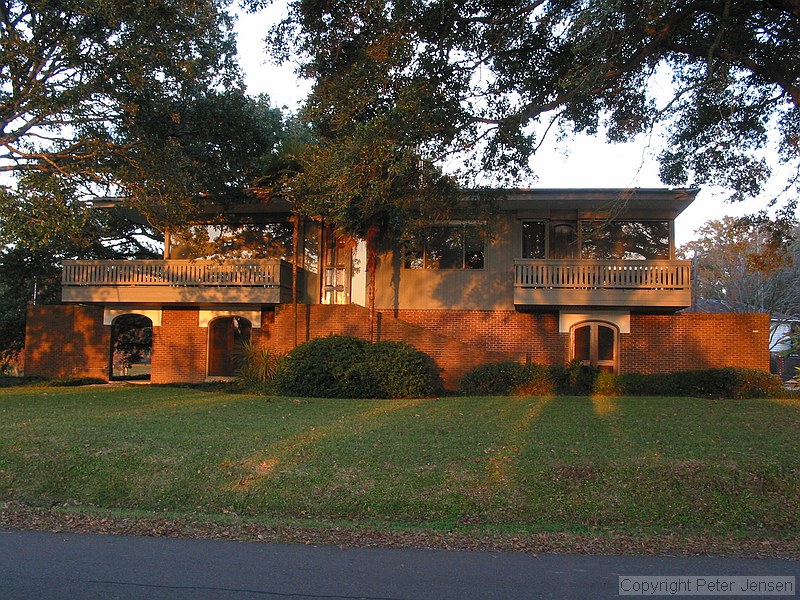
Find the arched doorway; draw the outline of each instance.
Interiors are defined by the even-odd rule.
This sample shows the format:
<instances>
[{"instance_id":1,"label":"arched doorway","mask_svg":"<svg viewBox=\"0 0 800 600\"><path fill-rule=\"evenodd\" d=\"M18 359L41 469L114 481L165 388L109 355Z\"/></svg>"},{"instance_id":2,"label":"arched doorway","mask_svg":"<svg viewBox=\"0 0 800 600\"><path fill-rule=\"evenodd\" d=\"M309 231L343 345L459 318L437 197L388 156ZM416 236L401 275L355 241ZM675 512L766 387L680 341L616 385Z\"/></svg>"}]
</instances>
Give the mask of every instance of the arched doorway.
<instances>
[{"instance_id":1,"label":"arched doorway","mask_svg":"<svg viewBox=\"0 0 800 600\"><path fill-rule=\"evenodd\" d=\"M139 314L124 314L115 318L112 323L111 342L111 351L112 355L110 380L149 380L151 372L152 348L152 331L153 323L150 318Z\"/></svg>"},{"instance_id":2,"label":"arched doorway","mask_svg":"<svg viewBox=\"0 0 800 600\"><path fill-rule=\"evenodd\" d=\"M251 331L251 323L246 319L236 316L216 318L209 325L208 376L232 377L236 374L236 357L246 343L250 343Z\"/></svg>"},{"instance_id":3,"label":"arched doorway","mask_svg":"<svg viewBox=\"0 0 800 600\"><path fill-rule=\"evenodd\" d=\"M604 372L616 372L618 361L618 331L614 326L603 322L586 322L574 326L571 333L571 360L578 359L584 364L593 366Z\"/></svg>"}]
</instances>

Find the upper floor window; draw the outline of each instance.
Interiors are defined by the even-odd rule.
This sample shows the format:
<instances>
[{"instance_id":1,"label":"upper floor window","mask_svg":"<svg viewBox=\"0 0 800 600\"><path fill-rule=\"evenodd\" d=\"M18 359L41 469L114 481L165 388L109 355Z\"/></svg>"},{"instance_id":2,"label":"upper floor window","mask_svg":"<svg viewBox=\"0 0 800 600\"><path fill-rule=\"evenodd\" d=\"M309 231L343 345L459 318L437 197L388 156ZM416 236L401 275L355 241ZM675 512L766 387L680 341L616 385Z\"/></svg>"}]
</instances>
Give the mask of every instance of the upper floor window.
<instances>
[{"instance_id":1,"label":"upper floor window","mask_svg":"<svg viewBox=\"0 0 800 600\"><path fill-rule=\"evenodd\" d=\"M407 269L484 269L484 239L477 226L471 223L428 227L424 232L405 242L404 249L404 264Z\"/></svg>"},{"instance_id":2,"label":"upper floor window","mask_svg":"<svg viewBox=\"0 0 800 600\"><path fill-rule=\"evenodd\" d=\"M543 259L547 257L546 240L546 225L545 221L524 221L522 224L522 258L527 259Z\"/></svg>"},{"instance_id":3,"label":"upper floor window","mask_svg":"<svg viewBox=\"0 0 800 600\"><path fill-rule=\"evenodd\" d=\"M207 259L223 258L230 259L252 259L275 258L292 259L292 244L293 228L291 224L286 222L276 222L272 223L252 223L229 225L200 225L188 227L173 235L172 258Z\"/></svg>"},{"instance_id":4,"label":"upper floor window","mask_svg":"<svg viewBox=\"0 0 800 600\"><path fill-rule=\"evenodd\" d=\"M670 225L668 221L581 221L581 256L586 259L670 259Z\"/></svg>"}]
</instances>

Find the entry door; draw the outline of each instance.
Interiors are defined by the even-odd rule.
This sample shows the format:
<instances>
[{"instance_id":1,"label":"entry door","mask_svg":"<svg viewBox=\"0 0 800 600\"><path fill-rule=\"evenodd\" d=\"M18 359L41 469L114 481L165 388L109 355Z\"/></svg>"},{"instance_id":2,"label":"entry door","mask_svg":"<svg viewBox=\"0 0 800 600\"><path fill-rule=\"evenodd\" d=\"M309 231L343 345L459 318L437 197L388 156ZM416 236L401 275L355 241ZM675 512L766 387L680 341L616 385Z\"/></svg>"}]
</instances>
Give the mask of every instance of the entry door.
<instances>
[{"instance_id":1,"label":"entry door","mask_svg":"<svg viewBox=\"0 0 800 600\"><path fill-rule=\"evenodd\" d=\"M326 304L346 304L350 302L350 286L353 246L351 237L336 234L330 226L325 232L325 251L322 278L321 303Z\"/></svg>"},{"instance_id":2,"label":"entry door","mask_svg":"<svg viewBox=\"0 0 800 600\"><path fill-rule=\"evenodd\" d=\"M241 350L243 345L250 341L250 323L245 319L237 317L226 317L213 320L209 328L209 358L208 375L230 377L236 374L236 365L235 358Z\"/></svg>"},{"instance_id":3,"label":"entry door","mask_svg":"<svg viewBox=\"0 0 800 600\"><path fill-rule=\"evenodd\" d=\"M586 323L573 328L572 345L572 359L578 359L585 364L593 366L602 371L611 372L616 372L617 356L617 334L616 329L609 325L602 323Z\"/></svg>"}]
</instances>

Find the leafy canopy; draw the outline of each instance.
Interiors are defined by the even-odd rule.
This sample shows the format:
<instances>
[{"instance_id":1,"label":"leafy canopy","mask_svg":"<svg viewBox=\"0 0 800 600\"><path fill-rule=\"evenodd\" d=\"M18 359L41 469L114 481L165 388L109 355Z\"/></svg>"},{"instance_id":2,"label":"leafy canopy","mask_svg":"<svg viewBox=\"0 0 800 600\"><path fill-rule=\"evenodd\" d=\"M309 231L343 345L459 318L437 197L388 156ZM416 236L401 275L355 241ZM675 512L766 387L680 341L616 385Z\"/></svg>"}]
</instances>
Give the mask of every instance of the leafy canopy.
<instances>
[{"instance_id":1,"label":"leafy canopy","mask_svg":"<svg viewBox=\"0 0 800 600\"><path fill-rule=\"evenodd\" d=\"M388 127L398 139L418 149L423 157L440 161L453 156L464 158L471 181L486 172L512 180L530 172L530 159L548 132L605 132L610 141L627 140L661 123L667 133L660 159L662 181L672 185L719 183L745 194L758 194L773 166L758 155L774 138L782 159L797 167L800 132L800 5L790 0L747 1L743 0L568 0L386 0L293 0L287 18L272 31L272 52L280 58L297 57L302 73L316 82L308 104L310 116L324 133L356 123ZM253 8L265 2L252 0Z\"/></svg>"},{"instance_id":2,"label":"leafy canopy","mask_svg":"<svg viewBox=\"0 0 800 600\"><path fill-rule=\"evenodd\" d=\"M697 239L682 246L678 253L685 258L691 258L696 262L695 275L697 309L715 312L719 310L743 313L771 313L773 331L783 324L795 322L800 316L800 230L796 220L784 218L773 221L761 215L756 217L742 218L727 217L707 222L696 231ZM773 336L773 342L788 341L796 348L800 339L788 340Z\"/></svg>"},{"instance_id":3,"label":"leafy canopy","mask_svg":"<svg viewBox=\"0 0 800 600\"><path fill-rule=\"evenodd\" d=\"M284 118L265 98L246 97L235 57L235 42L227 0L154 0L142 3L123 0L0 0L0 248L0 305L0 352L16 352L23 342L25 303L37 294L39 301L59 301L59 261L71 258L153 257L165 231L182 227L198 211L204 194L212 194L224 203L239 188L253 184L275 167L284 131ZM86 200L120 198L144 220L129 221L120 212L91 210Z\"/></svg>"}]
</instances>

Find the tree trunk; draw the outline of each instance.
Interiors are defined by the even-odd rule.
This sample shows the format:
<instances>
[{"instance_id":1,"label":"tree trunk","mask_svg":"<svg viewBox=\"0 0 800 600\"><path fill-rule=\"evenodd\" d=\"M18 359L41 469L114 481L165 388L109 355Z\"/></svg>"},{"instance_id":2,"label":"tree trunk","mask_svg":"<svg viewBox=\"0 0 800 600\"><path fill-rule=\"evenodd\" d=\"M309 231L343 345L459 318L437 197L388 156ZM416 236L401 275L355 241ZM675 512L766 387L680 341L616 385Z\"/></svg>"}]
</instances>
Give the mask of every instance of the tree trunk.
<instances>
[{"instance_id":1,"label":"tree trunk","mask_svg":"<svg viewBox=\"0 0 800 600\"><path fill-rule=\"evenodd\" d=\"M368 289L368 294L367 301L370 321L369 330L369 338L371 343L375 343L376 331L376 320L375 291L376 285L375 276L377 264L377 243L379 230L377 226L373 226L368 229L366 239L367 253Z\"/></svg>"}]
</instances>

